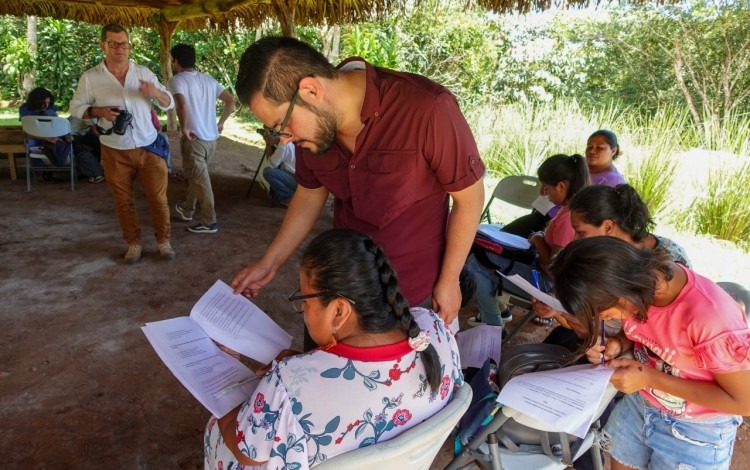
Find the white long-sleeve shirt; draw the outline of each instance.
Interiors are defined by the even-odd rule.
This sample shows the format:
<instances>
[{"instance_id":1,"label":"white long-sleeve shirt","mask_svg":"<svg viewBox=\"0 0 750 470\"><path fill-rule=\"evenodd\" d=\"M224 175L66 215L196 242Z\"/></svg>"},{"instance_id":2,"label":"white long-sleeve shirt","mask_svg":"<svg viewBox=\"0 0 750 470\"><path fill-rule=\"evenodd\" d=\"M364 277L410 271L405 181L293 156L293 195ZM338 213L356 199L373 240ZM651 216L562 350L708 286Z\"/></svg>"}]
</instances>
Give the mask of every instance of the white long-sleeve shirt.
<instances>
[{"instance_id":1,"label":"white long-sleeve shirt","mask_svg":"<svg viewBox=\"0 0 750 470\"><path fill-rule=\"evenodd\" d=\"M174 107L174 100L171 94L164 86L160 84L155 74L145 67L136 64L130 60L124 86L111 74L103 62L85 72L80 78L76 92L70 103L70 115L80 118L89 107L116 107L127 110L133 115L132 126L122 136L112 133L108 135L101 135L100 139L101 143L109 147L121 150L127 150L150 145L156 140L157 132L151 121L151 99L144 96L138 91L140 80L151 82L161 91L169 95L170 101L168 107L163 107L155 100L160 109L167 110ZM92 121L106 130L112 127L113 123L105 119L95 117Z\"/></svg>"},{"instance_id":2,"label":"white long-sleeve shirt","mask_svg":"<svg viewBox=\"0 0 750 470\"><path fill-rule=\"evenodd\" d=\"M291 142L288 143L279 145L274 152L269 158L269 165L273 168L280 168L290 173L295 174L295 164L296 160L295 155L295 145Z\"/></svg>"}]
</instances>

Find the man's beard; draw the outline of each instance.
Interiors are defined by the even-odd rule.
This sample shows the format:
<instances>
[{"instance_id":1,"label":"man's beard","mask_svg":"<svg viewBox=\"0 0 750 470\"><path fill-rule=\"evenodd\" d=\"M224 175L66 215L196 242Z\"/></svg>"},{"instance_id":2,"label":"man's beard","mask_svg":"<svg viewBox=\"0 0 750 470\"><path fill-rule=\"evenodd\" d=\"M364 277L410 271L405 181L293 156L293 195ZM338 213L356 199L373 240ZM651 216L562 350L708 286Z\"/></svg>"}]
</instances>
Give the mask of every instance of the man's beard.
<instances>
[{"instance_id":1,"label":"man's beard","mask_svg":"<svg viewBox=\"0 0 750 470\"><path fill-rule=\"evenodd\" d=\"M320 155L328 151L335 141L337 132L337 125L336 118L333 112L327 109L320 108L315 110L317 113L317 129L313 140L309 141L315 146L315 150L309 150L315 155Z\"/></svg>"}]
</instances>

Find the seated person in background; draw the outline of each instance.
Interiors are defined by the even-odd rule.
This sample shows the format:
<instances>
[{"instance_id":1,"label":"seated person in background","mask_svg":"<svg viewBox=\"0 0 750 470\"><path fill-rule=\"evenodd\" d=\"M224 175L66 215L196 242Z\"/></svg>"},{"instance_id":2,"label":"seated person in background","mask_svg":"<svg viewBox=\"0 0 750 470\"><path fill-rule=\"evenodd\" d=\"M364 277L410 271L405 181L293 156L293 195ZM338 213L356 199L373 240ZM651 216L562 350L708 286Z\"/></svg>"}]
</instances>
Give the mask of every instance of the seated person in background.
<instances>
[{"instance_id":1,"label":"seated person in background","mask_svg":"<svg viewBox=\"0 0 750 470\"><path fill-rule=\"evenodd\" d=\"M509 313L509 307L496 301L496 293L501 282L495 271L513 269L508 275L519 274L530 282L536 282L531 273L533 269L540 268L538 281L542 290L547 291L551 289L551 279L547 272L552 257L562 248L574 239L574 230L570 223L567 203L576 193L589 184L589 177L586 162L583 156L558 154L550 157L541 164L537 172L538 177L542 184L540 194L547 196L551 202L562 207L558 214L552 219L544 232L535 232L528 238L536 255L536 261L530 266L487 251L475 252L468 257L467 266L475 275L477 287L476 292L477 304L479 308L479 318L469 319L470 324L479 322L495 325L503 325L503 312L507 320ZM541 324L547 324L545 319L540 319Z\"/></svg>"},{"instance_id":2,"label":"seated person in background","mask_svg":"<svg viewBox=\"0 0 750 470\"><path fill-rule=\"evenodd\" d=\"M392 438L438 412L450 401L454 387L463 383L456 340L435 312L420 308L410 309L400 292L395 274L381 248L368 236L348 229L335 229L324 232L313 240L303 254L300 270L300 287L289 299L302 315L312 338L320 347L310 352L275 361L248 400L222 418L211 418L207 425L204 442L205 468L214 469L263 464L265 468L308 468L342 453Z\"/></svg>"},{"instance_id":3,"label":"seated person in background","mask_svg":"<svg viewBox=\"0 0 750 470\"><path fill-rule=\"evenodd\" d=\"M604 185L613 187L619 184L624 184L625 180L614 165L614 161L620 154L620 149L617 138L614 132L601 128L588 137L586 148L586 160L592 185ZM546 214L542 214L535 209L530 214L518 218L503 227L503 231L520 236L527 237L530 233L542 230L547 222L559 212L561 206L555 206Z\"/></svg>"},{"instance_id":4,"label":"seated person in background","mask_svg":"<svg viewBox=\"0 0 750 470\"><path fill-rule=\"evenodd\" d=\"M649 233L654 224L647 206L632 186L624 184L614 188L600 185L590 186L577 193L568 203L571 222L577 239L599 236L611 236L625 241L637 247L651 250L662 247L674 262L691 267L684 249L672 240ZM580 347L585 328L574 315L557 311L533 299L534 313L545 318L556 318L561 325L553 330L544 341L546 343L559 344L573 351ZM609 334L615 334L622 328L619 321L607 322L606 329Z\"/></svg>"},{"instance_id":5,"label":"seated person in background","mask_svg":"<svg viewBox=\"0 0 750 470\"><path fill-rule=\"evenodd\" d=\"M687 268L672 261L665 250L640 249L616 237L593 237L574 241L559 253L551 269L556 281L556 294L566 310L576 312L587 331L580 353L585 349L588 361L615 369L610 381L618 390L626 394L617 404L603 430L603 450L610 453L612 470L634 468L670 469L685 468L708 469L729 469L737 427L742 421L741 415L750 415L750 392L747 385L750 380L750 332L744 315L736 302L716 284ZM620 333L600 344L600 320L621 319L624 327ZM617 357L632 349L632 359Z\"/></svg>"},{"instance_id":6,"label":"seated person in background","mask_svg":"<svg viewBox=\"0 0 750 470\"><path fill-rule=\"evenodd\" d=\"M277 204L287 207L297 187L297 183L294 176L295 172L295 145L291 142L279 145L279 141L278 137L273 137L268 133L264 133L264 139L267 146L271 146L274 149L268 160L269 164L263 171L263 176L269 185L269 194L273 205Z\"/></svg>"},{"instance_id":7,"label":"seated person in background","mask_svg":"<svg viewBox=\"0 0 750 470\"><path fill-rule=\"evenodd\" d=\"M76 157L76 165L81 174L88 178L89 183L100 183L104 181L103 170L100 163L101 155L101 145L99 141L99 135L94 125L90 121L70 116L71 133L73 137L73 147Z\"/></svg>"},{"instance_id":8,"label":"seated person in background","mask_svg":"<svg viewBox=\"0 0 750 470\"><path fill-rule=\"evenodd\" d=\"M30 135L27 141L27 146L32 149L45 153L49 158L52 164L56 166L62 166L69 163L69 157L72 146L72 136L60 136L47 138ZM47 116L56 117L58 110L54 103L55 99L51 92L46 89L41 87L37 87L30 92L25 103L23 103L19 109L19 121L26 116ZM40 160L32 159L32 164L36 167L45 166Z\"/></svg>"}]
</instances>

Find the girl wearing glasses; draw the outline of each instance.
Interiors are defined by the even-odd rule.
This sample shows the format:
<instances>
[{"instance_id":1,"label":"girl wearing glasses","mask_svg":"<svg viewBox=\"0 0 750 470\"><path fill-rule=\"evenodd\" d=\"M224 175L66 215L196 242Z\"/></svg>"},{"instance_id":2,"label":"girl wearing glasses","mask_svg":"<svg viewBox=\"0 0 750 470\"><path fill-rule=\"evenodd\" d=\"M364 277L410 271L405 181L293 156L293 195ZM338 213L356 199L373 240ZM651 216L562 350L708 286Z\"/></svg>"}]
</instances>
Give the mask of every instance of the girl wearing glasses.
<instances>
[{"instance_id":1,"label":"girl wearing glasses","mask_svg":"<svg viewBox=\"0 0 750 470\"><path fill-rule=\"evenodd\" d=\"M222 418L210 418L205 435L205 468L235 468L236 464L261 465L265 468L308 468L342 453L392 438L436 413L449 402L454 386L463 384L456 342L442 320L431 311L419 308L410 309L400 292L395 273L380 247L368 236L351 230L335 229L323 233L313 240L303 255L300 272L300 289L288 298L303 318L312 338L321 347L308 353L287 357L273 363L255 391L246 402Z\"/></svg>"},{"instance_id":2,"label":"girl wearing glasses","mask_svg":"<svg viewBox=\"0 0 750 470\"><path fill-rule=\"evenodd\" d=\"M615 368L610 381L619 390L627 394L615 407L604 429L603 448L612 455L612 470L662 468L729 469L737 427L742 421L740 415L750 415L750 395L746 386L750 378L750 331L740 305L712 281L675 262L664 249L642 249L615 237L598 236L574 241L559 253L551 268L556 280L555 292L567 311L574 312L588 329L583 345L590 362ZM622 320L622 332L600 344L600 320ZM616 357L632 349L633 359Z\"/></svg>"}]
</instances>

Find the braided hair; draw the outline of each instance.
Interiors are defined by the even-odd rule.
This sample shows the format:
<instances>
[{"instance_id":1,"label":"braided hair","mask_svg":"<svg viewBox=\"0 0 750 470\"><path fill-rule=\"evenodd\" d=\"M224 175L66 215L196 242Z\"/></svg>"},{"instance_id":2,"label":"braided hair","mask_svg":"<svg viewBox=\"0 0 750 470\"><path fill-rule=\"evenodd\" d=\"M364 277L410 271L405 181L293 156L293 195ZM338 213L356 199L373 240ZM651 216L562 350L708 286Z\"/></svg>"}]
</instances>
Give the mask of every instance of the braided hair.
<instances>
[{"instance_id":1,"label":"braided hair","mask_svg":"<svg viewBox=\"0 0 750 470\"><path fill-rule=\"evenodd\" d=\"M301 268L315 290L327 293L319 298L324 306L337 298L336 293L343 294L355 301L353 307L362 331L372 333L384 333L399 328L410 338L416 338L421 330L411 313L408 303L399 290L397 276L384 252L369 236L350 229L333 229L322 233L311 242L302 256ZM434 347L431 343L424 351L417 353L421 358L424 365L428 382L432 390L438 390L441 377L441 367L439 357Z\"/></svg>"}]
</instances>

